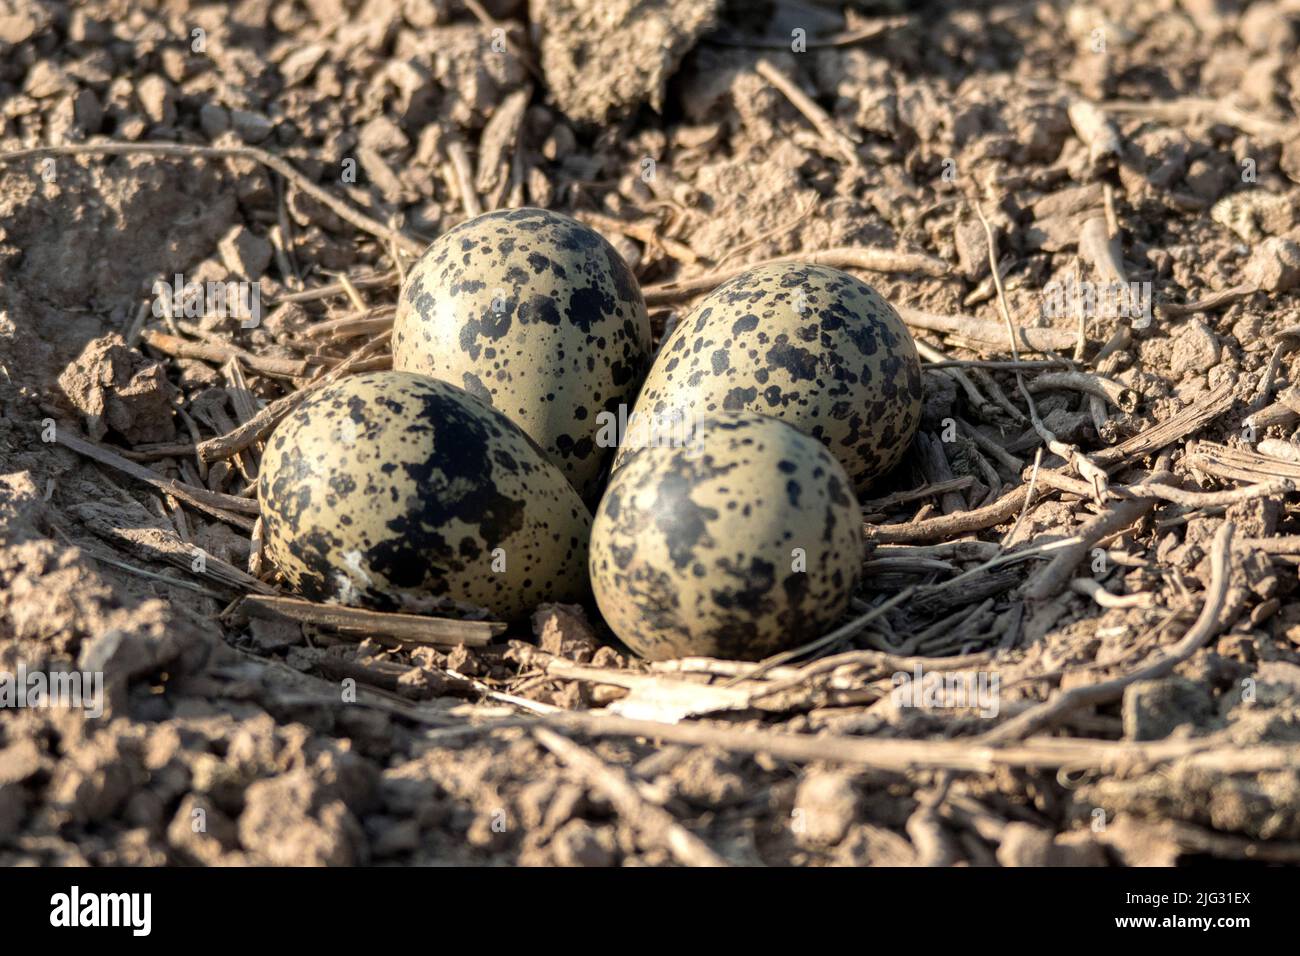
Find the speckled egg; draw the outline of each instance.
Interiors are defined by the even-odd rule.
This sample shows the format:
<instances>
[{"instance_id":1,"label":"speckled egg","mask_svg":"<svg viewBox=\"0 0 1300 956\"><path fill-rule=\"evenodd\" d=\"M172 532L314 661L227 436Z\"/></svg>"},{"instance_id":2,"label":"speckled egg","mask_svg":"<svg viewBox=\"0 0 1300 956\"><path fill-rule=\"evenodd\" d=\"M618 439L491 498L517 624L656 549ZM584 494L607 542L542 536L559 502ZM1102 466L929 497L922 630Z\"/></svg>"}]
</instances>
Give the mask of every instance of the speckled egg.
<instances>
[{"instance_id":1,"label":"speckled egg","mask_svg":"<svg viewBox=\"0 0 1300 956\"><path fill-rule=\"evenodd\" d=\"M596 601L611 630L631 649L651 660L700 655L753 661L818 637L843 615L858 584L865 548L860 511L844 469L821 443L777 419L750 412L718 414L695 423L687 444L647 446L630 454L612 477L593 522L589 569Z\"/></svg>"},{"instance_id":2,"label":"speckled egg","mask_svg":"<svg viewBox=\"0 0 1300 956\"><path fill-rule=\"evenodd\" d=\"M838 457L860 493L900 461L919 426L922 404L922 372L914 341L894 309L871 287L845 272L821 266L794 263L756 267L719 286L679 323L662 346L645 381L615 467L619 467L629 449L646 443L646 436L677 411L696 417L719 411L748 410L774 416L819 439Z\"/></svg>"},{"instance_id":3,"label":"speckled egg","mask_svg":"<svg viewBox=\"0 0 1300 956\"><path fill-rule=\"evenodd\" d=\"M313 600L390 610L425 611L441 596L476 605L505 620L517 618L542 601L581 599L590 527L590 514L564 476L515 425L462 390L428 377L402 372L375 372L349 376L309 397L275 428L263 456L258 488L266 554L294 591Z\"/></svg>"},{"instance_id":4,"label":"speckled egg","mask_svg":"<svg viewBox=\"0 0 1300 956\"><path fill-rule=\"evenodd\" d=\"M457 226L435 241L411 270L403 286L396 313L393 342L394 368L427 374L463 388L509 417L542 447L584 497L595 498L600 477L617 440L617 428L601 426L619 420L619 406L631 403L650 362L651 338L646 307L636 279L616 250L599 234L572 218L542 209L526 208L487 213Z\"/></svg>"}]
</instances>

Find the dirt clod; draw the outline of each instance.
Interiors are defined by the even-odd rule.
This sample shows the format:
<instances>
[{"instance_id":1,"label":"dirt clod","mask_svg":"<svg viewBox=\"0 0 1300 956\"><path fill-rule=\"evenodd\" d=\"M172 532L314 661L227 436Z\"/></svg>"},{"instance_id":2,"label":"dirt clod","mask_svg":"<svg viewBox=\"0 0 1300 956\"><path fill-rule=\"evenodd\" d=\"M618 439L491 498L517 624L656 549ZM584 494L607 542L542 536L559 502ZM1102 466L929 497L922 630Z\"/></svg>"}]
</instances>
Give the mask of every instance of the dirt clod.
<instances>
[{"instance_id":1,"label":"dirt clod","mask_svg":"<svg viewBox=\"0 0 1300 956\"><path fill-rule=\"evenodd\" d=\"M236 226L220 240L218 248L222 261L230 272L242 278L255 281L261 277L270 263L273 255L273 250L270 243L243 226Z\"/></svg>"},{"instance_id":2,"label":"dirt clod","mask_svg":"<svg viewBox=\"0 0 1300 956\"><path fill-rule=\"evenodd\" d=\"M563 113L579 123L601 123L626 116L639 105L647 102L656 110L662 109L665 84L686 52L716 21L722 5L716 0L689 3L682 0L609 0L600 4L584 0L533 0L530 11L540 33L541 62L549 85Z\"/></svg>"},{"instance_id":3,"label":"dirt clod","mask_svg":"<svg viewBox=\"0 0 1300 956\"><path fill-rule=\"evenodd\" d=\"M59 378L59 385L68 401L82 413L87 432L92 439L101 440L111 430L131 444L171 441L176 435L173 406L177 391L168 379L166 369L161 363L149 360L140 352L128 347L120 335L111 333L87 343L80 355L71 363Z\"/></svg>"}]
</instances>

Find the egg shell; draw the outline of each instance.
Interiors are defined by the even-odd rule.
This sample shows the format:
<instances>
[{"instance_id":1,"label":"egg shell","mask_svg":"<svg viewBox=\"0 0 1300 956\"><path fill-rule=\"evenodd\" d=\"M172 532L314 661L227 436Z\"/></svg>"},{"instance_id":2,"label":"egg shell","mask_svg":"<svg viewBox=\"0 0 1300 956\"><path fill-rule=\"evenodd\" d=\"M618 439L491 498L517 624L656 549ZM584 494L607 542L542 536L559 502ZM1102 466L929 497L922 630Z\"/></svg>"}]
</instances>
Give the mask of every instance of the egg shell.
<instances>
[{"instance_id":1,"label":"egg shell","mask_svg":"<svg viewBox=\"0 0 1300 956\"><path fill-rule=\"evenodd\" d=\"M722 411L751 410L776 417L819 439L839 458L860 493L900 462L919 427L923 394L920 361L911 335L893 308L873 288L846 272L823 266L793 263L756 267L724 283L704 298L665 340L645 380L614 467L619 468L630 449L645 444L649 434L678 411L689 419Z\"/></svg>"},{"instance_id":2,"label":"egg shell","mask_svg":"<svg viewBox=\"0 0 1300 956\"><path fill-rule=\"evenodd\" d=\"M441 595L482 607L504 620L516 619L542 601L580 599L586 592L583 576L590 530L590 514L564 476L512 422L460 389L423 375L384 371L349 376L311 396L279 424L268 440L258 484L266 554L293 590L310 599L388 610L422 611Z\"/></svg>"},{"instance_id":3,"label":"egg shell","mask_svg":"<svg viewBox=\"0 0 1300 956\"><path fill-rule=\"evenodd\" d=\"M749 412L720 414L697 422L687 445L646 447L633 452L614 474L597 510L593 526L589 568L595 599L608 626L630 648L652 661L692 655L755 660L818 637L844 613L859 582L865 547L860 511L843 468L819 441L774 418Z\"/></svg>"},{"instance_id":4,"label":"egg shell","mask_svg":"<svg viewBox=\"0 0 1300 956\"><path fill-rule=\"evenodd\" d=\"M593 501L618 437L613 427L601 441L602 412L617 421L621 405L630 405L650 363L651 333L645 303L635 277L613 246L595 231L570 217L534 207L490 212L460 224L437 239L411 269L400 293L393 335L394 368L427 374L463 388L499 410L532 436L584 496Z\"/></svg>"}]
</instances>

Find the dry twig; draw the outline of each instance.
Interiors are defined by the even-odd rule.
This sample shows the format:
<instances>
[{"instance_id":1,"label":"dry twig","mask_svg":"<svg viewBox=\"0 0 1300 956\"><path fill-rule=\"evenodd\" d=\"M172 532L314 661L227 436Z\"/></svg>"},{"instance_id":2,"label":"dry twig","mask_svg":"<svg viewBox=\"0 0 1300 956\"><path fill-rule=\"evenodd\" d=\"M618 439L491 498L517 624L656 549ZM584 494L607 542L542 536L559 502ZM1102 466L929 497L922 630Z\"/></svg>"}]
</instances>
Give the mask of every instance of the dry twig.
<instances>
[{"instance_id":1,"label":"dry twig","mask_svg":"<svg viewBox=\"0 0 1300 956\"><path fill-rule=\"evenodd\" d=\"M1078 738L1046 737L1021 742L977 743L970 740L921 740L798 734L696 721L668 724L568 711L545 718L544 723L576 733L598 736L636 737L694 746L716 747L738 753L762 754L802 763L826 761L901 772L932 769L989 773L1000 767L1052 770L1066 767L1112 773L1184 759L1212 767L1228 765L1244 769L1292 769L1300 759L1300 745L1262 745L1244 755L1236 745L1210 737L1143 742L1111 741ZM459 731L458 736L496 729L493 724ZM519 720L499 726L520 727Z\"/></svg>"},{"instance_id":2,"label":"dry twig","mask_svg":"<svg viewBox=\"0 0 1300 956\"><path fill-rule=\"evenodd\" d=\"M164 353L175 357L197 359L222 365L236 358L252 369L267 375L296 378L307 375L312 364L331 364L320 359L314 362L257 355L231 345L208 342L196 342L146 328L141 335L145 344Z\"/></svg>"},{"instance_id":3,"label":"dry twig","mask_svg":"<svg viewBox=\"0 0 1300 956\"><path fill-rule=\"evenodd\" d=\"M1099 498L1105 487L1107 475L1093 460L1075 446L1059 441L1043 422L1038 413L1036 404L1026 384L1022 373L1018 369L1015 373L1018 386L1026 401L1034 427L1050 450L1064 459L1084 478L1092 482ZM1014 359L1019 360L1019 354L1014 327L1004 287L997 270L996 253L996 241L992 228L979 203L975 203L975 210L984 230L987 242L989 258L998 299Z\"/></svg>"},{"instance_id":4,"label":"dry twig","mask_svg":"<svg viewBox=\"0 0 1300 956\"><path fill-rule=\"evenodd\" d=\"M754 263L721 269L704 275L669 283L644 287L643 292L647 306L656 307L675 304L712 290L723 283L749 270L763 266L793 263L805 263L843 269L854 268L869 271L915 273L933 276L943 276L950 270L946 262L924 254L868 247L842 247L773 258Z\"/></svg>"},{"instance_id":5,"label":"dry twig","mask_svg":"<svg viewBox=\"0 0 1300 956\"><path fill-rule=\"evenodd\" d=\"M967 316L954 316L936 315L900 305L896 310L905 323L912 327L956 336L980 345L1003 347L1006 341L1005 329L998 323ZM1073 332L1053 328L1022 327L1018 330L1020 343L1029 351L1054 352L1072 347L1075 337ZM1013 367L1023 368L1028 364L1016 357Z\"/></svg>"},{"instance_id":6,"label":"dry twig","mask_svg":"<svg viewBox=\"0 0 1300 956\"><path fill-rule=\"evenodd\" d=\"M145 483L235 527L251 532L254 520L244 515L257 515L260 509L256 501L212 491L165 477L106 448L68 433L67 429L55 429L56 442L75 452Z\"/></svg>"},{"instance_id":7,"label":"dry twig","mask_svg":"<svg viewBox=\"0 0 1300 956\"><path fill-rule=\"evenodd\" d=\"M831 150L840 155L850 167L858 168L861 164L857 154L856 144L840 130L828 114L810 97L801 90L797 84L766 60L759 60L755 68L758 73L786 97L789 101L813 126Z\"/></svg>"},{"instance_id":8,"label":"dry twig","mask_svg":"<svg viewBox=\"0 0 1300 956\"><path fill-rule=\"evenodd\" d=\"M233 610L232 614L286 619L325 626L344 632L360 633L367 637L386 636L394 640L408 643L450 647L458 646L481 647L506 631L506 625L498 622L461 620L420 615L374 611L337 605L324 605L296 598L263 595L247 597Z\"/></svg>"}]
</instances>

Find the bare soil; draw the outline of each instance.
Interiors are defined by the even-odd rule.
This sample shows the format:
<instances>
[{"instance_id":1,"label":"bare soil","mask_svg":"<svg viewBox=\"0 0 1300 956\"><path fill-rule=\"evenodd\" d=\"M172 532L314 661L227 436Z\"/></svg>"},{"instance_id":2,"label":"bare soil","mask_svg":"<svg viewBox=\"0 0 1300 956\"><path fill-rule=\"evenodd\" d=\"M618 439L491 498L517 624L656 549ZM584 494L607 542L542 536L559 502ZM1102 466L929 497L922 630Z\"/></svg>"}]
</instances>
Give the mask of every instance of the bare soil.
<instances>
[{"instance_id":1,"label":"bare soil","mask_svg":"<svg viewBox=\"0 0 1300 956\"><path fill-rule=\"evenodd\" d=\"M1300 5L1294 0L858 5L620 0L612 3L418 0L244 0L238 3L16 0L0 7L0 152L103 141L262 149L298 170L288 179L250 155L0 155L0 671L103 671L105 715L39 708L0 710L0 864L1090 865L1300 859L1300 605L1296 604L1300 401L1291 390L1300 312ZM527 203L582 215L618 245L645 287L659 334L693 299L669 284L778 256L869 249L854 269L906 313L930 360L1003 363L928 366L926 422L910 457L864 506L871 553L859 613L915 587L865 626L763 671L708 660L651 667L620 650L592 608L549 607L480 648L423 645L388 633L250 611L235 601L276 584L259 562L247 491L259 449L207 460L194 451L329 371L384 332L406 254L476 210ZM193 282L259 281L267 315L255 328L230 317L155 318L151 287L178 274ZM1050 313L1052 283L1111 283L1118 276L1151 289L1149 318ZM900 698L918 670L998 684L989 702ZM51 434L78 436L152 471L151 482L59 443ZM1044 374L1095 373L1134 397L1098 398ZM1007 325L1026 331L1015 348L1032 410L1012 368ZM1004 314L981 213L994 235ZM383 366L382 340L358 364ZM939 327L925 315L976 319Z\"/></svg>"}]
</instances>

